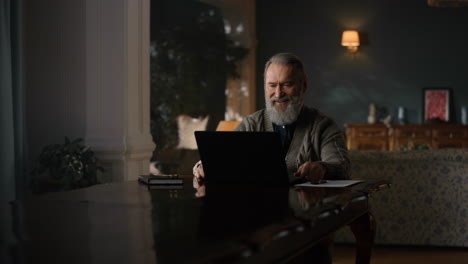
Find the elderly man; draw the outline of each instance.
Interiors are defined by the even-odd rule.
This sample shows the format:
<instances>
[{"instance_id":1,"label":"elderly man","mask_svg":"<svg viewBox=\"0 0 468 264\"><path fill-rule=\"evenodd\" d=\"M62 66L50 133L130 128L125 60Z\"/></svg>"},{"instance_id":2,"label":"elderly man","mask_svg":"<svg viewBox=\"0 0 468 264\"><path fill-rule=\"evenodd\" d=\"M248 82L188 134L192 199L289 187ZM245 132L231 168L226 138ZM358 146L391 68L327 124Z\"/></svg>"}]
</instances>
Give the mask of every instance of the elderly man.
<instances>
[{"instance_id":1,"label":"elderly man","mask_svg":"<svg viewBox=\"0 0 468 264\"><path fill-rule=\"evenodd\" d=\"M289 53L279 53L270 58L266 63L264 75L266 108L258 111L248 116L236 127L235 131L274 131L281 134L283 150L288 171L291 181L301 177L315 183L323 179L345 179L349 178L350 163L342 132L333 120L315 109L304 105L304 96L307 89L307 78L303 68L303 64L297 56ZM194 167L194 187L198 187L204 177L203 165L199 161Z\"/></svg>"}]
</instances>

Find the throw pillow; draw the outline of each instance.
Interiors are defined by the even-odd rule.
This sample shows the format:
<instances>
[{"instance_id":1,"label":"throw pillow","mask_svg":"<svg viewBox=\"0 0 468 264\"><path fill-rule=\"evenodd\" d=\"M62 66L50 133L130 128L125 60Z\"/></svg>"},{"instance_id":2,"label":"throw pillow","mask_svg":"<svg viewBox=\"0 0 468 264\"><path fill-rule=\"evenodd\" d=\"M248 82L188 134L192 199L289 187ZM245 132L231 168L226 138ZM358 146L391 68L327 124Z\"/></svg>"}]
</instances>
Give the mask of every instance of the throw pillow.
<instances>
[{"instance_id":1,"label":"throw pillow","mask_svg":"<svg viewBox=\"0 0 468 264\"><path fill-rule=\"evenodd\" d=\"M179 149L197 149L197 146L194 134L195 131L202 131L206 130L207 125L209 117L207 115L205 118L199 117L201 118L193 118L187 115L180 115L177 117L178 131L179 139L179 143L177 147Z\"/></svg>"}]
</instances>

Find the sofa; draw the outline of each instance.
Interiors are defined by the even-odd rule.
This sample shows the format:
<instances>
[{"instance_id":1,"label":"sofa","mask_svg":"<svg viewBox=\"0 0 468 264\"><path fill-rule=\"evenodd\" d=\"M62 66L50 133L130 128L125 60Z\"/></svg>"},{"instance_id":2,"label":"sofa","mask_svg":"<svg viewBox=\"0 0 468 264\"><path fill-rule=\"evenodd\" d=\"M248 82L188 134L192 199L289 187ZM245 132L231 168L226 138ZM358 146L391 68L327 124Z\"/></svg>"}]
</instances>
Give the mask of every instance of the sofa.
<instances>
[{"instance_id":1,"label":"sofa","mask_svg":"<svg viewBox=\"0 0 468 264\"><path fill-rule=\"evenodd\" d=\"M373 194L370 198L369 204L377 223L376 244L389 245L447 246L452 247L468 247L468 149L441 149L435 150L395 151L390 152L378 151L350 151L349 155L352 162L352 179L370 179L377 178L389 180L392 184L392 188ZM354 239L347 227L336 233L336 242L353 243Z\"/></svg>"}]
</instances>

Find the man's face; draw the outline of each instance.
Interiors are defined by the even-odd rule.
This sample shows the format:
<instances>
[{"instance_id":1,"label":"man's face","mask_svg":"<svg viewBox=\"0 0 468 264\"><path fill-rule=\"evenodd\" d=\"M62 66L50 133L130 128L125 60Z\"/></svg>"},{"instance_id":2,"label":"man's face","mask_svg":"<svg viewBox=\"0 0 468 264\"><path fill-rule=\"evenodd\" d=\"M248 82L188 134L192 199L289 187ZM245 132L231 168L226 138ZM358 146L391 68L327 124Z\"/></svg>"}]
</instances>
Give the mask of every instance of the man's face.
<instances>
[{"instance_id":1,"label":"man's face","mask_svg":"<svg viewBox=\"0 0 468 264\"><path fill-rule=\"evenodd\" d=\"M303 99L306 88L306 80L302 73L294 69L293 65L288 65L273 63L267 69L265 77L265 90L266 108L270 115L270 117L275 124L282 125L289 124L295 121L299 113L303 103Z\"/></svg>"}]
</instances>

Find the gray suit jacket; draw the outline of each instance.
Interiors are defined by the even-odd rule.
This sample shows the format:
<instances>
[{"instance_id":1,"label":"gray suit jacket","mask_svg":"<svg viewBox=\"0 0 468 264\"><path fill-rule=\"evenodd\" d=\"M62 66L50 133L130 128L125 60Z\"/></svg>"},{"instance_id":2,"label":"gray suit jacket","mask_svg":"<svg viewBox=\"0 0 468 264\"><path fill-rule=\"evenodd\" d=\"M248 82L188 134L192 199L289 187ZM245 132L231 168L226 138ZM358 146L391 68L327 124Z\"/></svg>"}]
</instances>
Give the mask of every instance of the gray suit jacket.
<instances>
[{"instance_id":1,"label":"gray suit jacket","mask_svg":"<svg viewBox=\"0 0 468 264\"><path fill-rule=\"evenodd\" d=\"M294 180L294 174L300 166L307 161L320 162L326 167L327 171L324 179L349 179L350 163L343 133L332 119L315 109L305 106L303 106L297 120L294 134L289 149L285 158L290 180ZM264 108L248 116L236 127L235 131L274 131L272 123Z\"/></svg>"}]
</instances>

